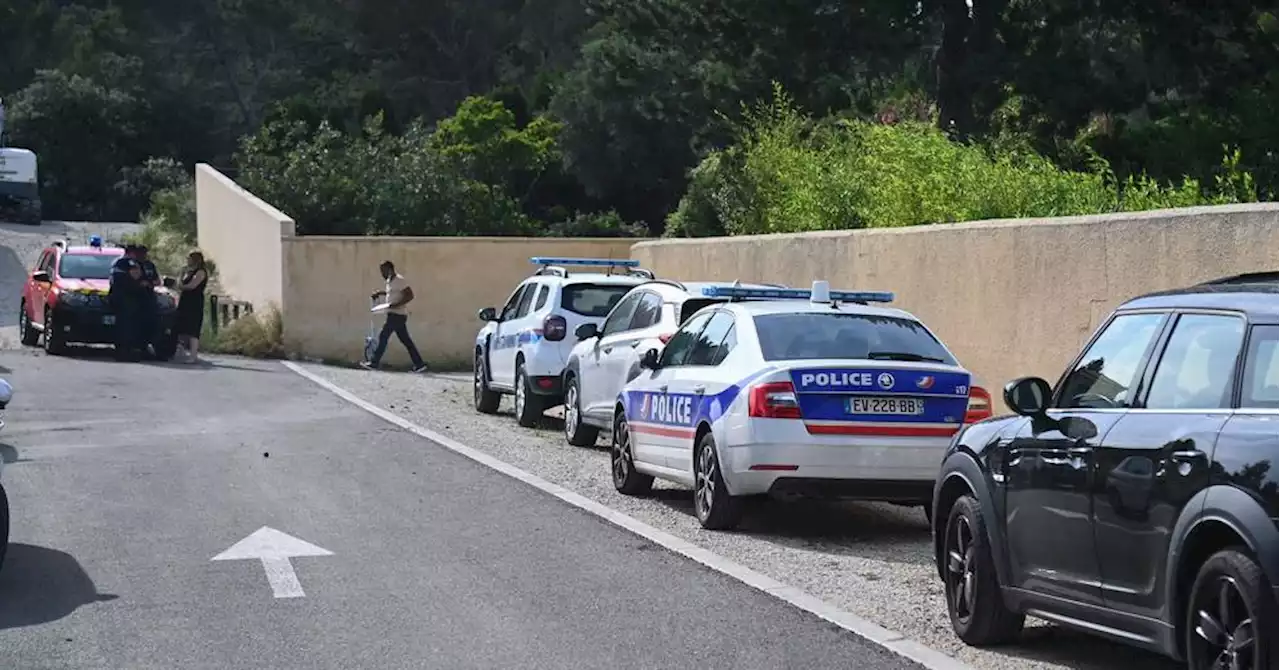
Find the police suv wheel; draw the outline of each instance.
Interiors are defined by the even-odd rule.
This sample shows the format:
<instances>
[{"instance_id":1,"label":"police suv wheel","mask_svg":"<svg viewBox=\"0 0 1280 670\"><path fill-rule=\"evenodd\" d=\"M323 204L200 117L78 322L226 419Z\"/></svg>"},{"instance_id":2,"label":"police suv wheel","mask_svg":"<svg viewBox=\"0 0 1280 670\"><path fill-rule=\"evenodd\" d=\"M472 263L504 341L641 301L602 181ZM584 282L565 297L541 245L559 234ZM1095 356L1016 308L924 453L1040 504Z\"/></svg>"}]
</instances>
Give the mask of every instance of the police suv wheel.
<instances>
[{"instance_id":1,"label":"police suv wheel","mask_svg":"<svg viewBox=\"0 0 1280 670\"><path fill-rule=\"evenodd\" d=\"M742 516L742 499L729 493L723 479L713 436L708 432L699 440L694 456L695 483L694 498L695 513L701 525L705 528L713 530L728 530L737 526Z\"/></svg>"},{"instance_id":2,"label":"police suv wheel","mask_svg":"<svg viewBox=\"0 0 1280 670\"><path fill-rule=\"evenodd\" d=\"M515 380L515 412L518 425L528 428L536 427L540 421L543 410L541 397L535 394L530 387L530 383L525 371L523 361L517 364Z\"/></svg>"},{"instance_id":3,"label":"police suv wheel","mask_svg":"<svg viewBox=\"0 0 1280 670\"><path fill-rule=\"evenodd\" d=\"M655 478L635 471L630 431L625 416L619 414L615 419L614 428L612 432L610 454L612 479L616 490L625 495L634 496L647 495L651 490Z\"/></svg>"},{"instance_id":4,"label":"police suv wheel","mask_svg":"<svg viewBox=\"0 0 1280 670\"><path fill-rule=\"evenodd\" d=\"M564 425L566 440L573 446L594 446L597 442L599 431L596 427L587 425L582 422L580 391L580 386L576 375L571 374L566 377L565 392L565 402Z\"/></svg>"},{"instance_id":5,"label":"police suv wheel","mask_svg":"<svg viewBox=\"0 0 1280 670\"><path fill-rule=\"evenodd\" d=\"M46 353L52 355L60 355L65 352L66 346L63 337L58 330L51 310L46 310L45 314L43 336L43 347Z\"/></svg>"},{"instance_id":6,"label":"police suv wheel","mask_svg":"<svg viewBox=\"0 0 1280 670\"><path fill-rule=\"evenodd\" d=\"M1201 567L1191 589L1184 628L1186 638L1185 647L1189 670L1208 670L1220 668L1259 670L1276 667L1275 619L1276 607L1262 567L1250 556L1237 549L1226 549L1211 556Z\"/></svg>"},{"instance_id":7,"label":"police suv wheel","mask_svg":"<svg viewBox=\"0 0 1280 670\"><path fill-rule=\"evenodd\" d=\"M496 413L500 404L501 397L499 393L489 389L483 351L476 353L473 368L473 398L475 409L481 413L490 414Z\"/></svg>"},{"instance_id":8,"label":"police suv wheel","mask_svg":"<svg viewBox=\"0 0 1280 670\"><path fill-rule=\"evenodd\" d=\"M949 615L953 629L959 638L967 644L975 646L986 646L1010 642L1020 634L1026 618L1022 615L1009 609L1005 604L1000 590L980 504L972 496L964 495L955 501L947 519L943 549L945 592Z\"/></svg>"},{"instance_id":9,"label":"police suv wheel","mask_svg":"<svg viewBox=\"0 0 1280 670\"><path fill-rule=\"evenodd\" d=\"M33 346L39 343L40 332L34 328L27 311L28 306L23 300L20 307L19 322L21 341L24 346Z\"/></svg>"}]
</instances>

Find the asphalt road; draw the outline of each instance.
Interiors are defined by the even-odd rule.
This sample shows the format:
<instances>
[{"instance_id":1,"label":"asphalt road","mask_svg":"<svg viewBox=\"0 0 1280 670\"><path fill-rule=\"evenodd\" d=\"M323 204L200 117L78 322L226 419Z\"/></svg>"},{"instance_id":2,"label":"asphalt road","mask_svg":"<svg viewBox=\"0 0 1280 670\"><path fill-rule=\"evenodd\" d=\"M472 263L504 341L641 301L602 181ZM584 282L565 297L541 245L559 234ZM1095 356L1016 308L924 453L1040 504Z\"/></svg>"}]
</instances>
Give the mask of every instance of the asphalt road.
<instances>
[{"instance_id":1,"label":"asphalt road","mask_svg":"<svg viewBox=\"0 0 1280 670\"><path fill-rule=\"evenodd\" d=\"M209 368L117 363L103 357L56 358L29 351L0 351L0 371L16 388L0 443L13 518L8 560L0 572L0 668L165 668L655 668L659 667L908 669L919 667L806 614L354 408L276 364L226 359ZM210 560L264 526L333 553L290 560L304 597L276 598L260 560Z\"/></svg>"}]
</instances>

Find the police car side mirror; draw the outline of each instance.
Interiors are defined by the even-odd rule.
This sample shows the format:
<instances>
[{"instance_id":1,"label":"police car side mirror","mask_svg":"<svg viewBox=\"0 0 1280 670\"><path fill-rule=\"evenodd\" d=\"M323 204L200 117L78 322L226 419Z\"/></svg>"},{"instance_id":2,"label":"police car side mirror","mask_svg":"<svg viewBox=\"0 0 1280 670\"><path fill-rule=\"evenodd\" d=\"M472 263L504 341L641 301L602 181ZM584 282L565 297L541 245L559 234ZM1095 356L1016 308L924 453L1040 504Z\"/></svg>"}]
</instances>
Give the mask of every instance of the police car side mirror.
<instances>
[{"instance_id":1,"label":"police car side mirror","mask_svg":"<svg viewBox=\"0 0 1280 670\"><path fill-rule=\"evenodd\" d=\"M1005 385L1003 395L1006 405L1018 415L1035 417L1044 415L1048 407L1052 393L1052 389L1046 381L1037 377L1024 377L1012 381Z\"/></svg>"},{"instance_id":2,"label":"police car side mirror","mask_svg":"<svg viewBox=\"0 0 1280 670\"><path fill-rule=\"evenodd\" d=\"M162 279L162 284L165 288L172 289L177 286L176 280L173 277L167 276Z\"/></svg>"},{"instance_id":3,"label":"police car side mirror","mask_svg":"<svg viewBox=\"0 0 1280 670\"><path fill-rule=\"evenodd\" d=\"M31 277L33 281L43 283L51 283L52 279L48 271L41 270L33 273Z\"/></svg>"},{"instance_id":4,"label":"police car side mirror","mask_svg":"<svg viewBox=\"0 0 1280 670\"><path fill-rule=\"evenodd\" d=\"M659 353L657 349L648 349L642 356L639 362L640 368L654 370L659 369Z\"/></svg>"},{"instance_id":5,"label":"police car side mirror","mask_svg":"<svg viewBox=\"0 0 1280 670\"><path fill-rule=\"evenodd\" d=\"M595 323L585 323L577 326L574 332L576 337L580 341L596 337L599 333L599 329Z\"/></svg>"},{"instance_id":6,"label":"police car side mirror","mask_svg":"<svg viewBox=\"0 0 1280 670\"><path fill-rule=\"evenodd\" d=\"M477 315L480 321L489 322L496 321L496 310L491 307L487 307L478 311Z\"/></svg>"}]
</instances>

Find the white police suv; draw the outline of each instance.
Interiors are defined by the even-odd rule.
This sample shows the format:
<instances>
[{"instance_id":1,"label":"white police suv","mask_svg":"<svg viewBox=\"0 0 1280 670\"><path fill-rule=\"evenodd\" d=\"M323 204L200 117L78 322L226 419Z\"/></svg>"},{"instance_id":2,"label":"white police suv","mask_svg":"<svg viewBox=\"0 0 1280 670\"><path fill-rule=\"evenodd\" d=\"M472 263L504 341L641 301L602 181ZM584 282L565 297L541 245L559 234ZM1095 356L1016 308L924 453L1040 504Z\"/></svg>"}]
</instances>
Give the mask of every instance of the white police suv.
<instances>
[{"instance_id":1,"label":"white police suv","mask_svg":"<svg viewBox=\"0 0 1280 670\"><path fill-rule=\"evenodd\" d=\"M690 316L706 306L727 301L727 297L708 297L702 293L708 287L782 288L777 286L720 282L683 282L655 279L637 286L622 298L600 325L586 322L575 329L577 344L570 353L564 370L565 438L571 444L577 446L594 446L600 432L611 430L616 399L624 384L640 374L639 360L642 353L650 348L661 348Z\"/></svg>"},{"instance_id":2,"label":"white police suv","mask_svg":"<svg viewBox=\"0 0 1280 670\"><path fill-rule=\"evenodd\" d=\"M530 427L536 425L545 409L562 403L562 373L570 351L577 341L565 336L584 324L600 324L609 312L634 286L653 279L653 273L638 268L638 260L533 257L529 260L540 268L520 284L500 311L489 308L479 309L478 316L485 323L476 337L473 366L475 407L479 412L492 413L497 411L502 394L514 394L517 421L521 426ZM604 272L580 272L581 267L604 268Z\"/></svg>"},{"instance_id":3,"label":"white police suv","mask_svg":"<svg viewBox=\"0 0 1280 670\"><path fill-rule=\"evenodd\" d=\"M611 448L612 479L618 491L632 496L649 492L655 476L693 486L696 514L703 527L726 530L739 522L743 497L760 494L847 498L928 506L941 457L962 425L990 417L990 395L971 384L971 376L923 323L905 311L871 305L893 301L892 293L831 291L825 282L815 282L813 290L707 287L705 296L729 298L730 302L705 307L683 324L662 350L648 349L641 357L642 374L625 385L615 402Z\"/></svg>"}]
</instances>

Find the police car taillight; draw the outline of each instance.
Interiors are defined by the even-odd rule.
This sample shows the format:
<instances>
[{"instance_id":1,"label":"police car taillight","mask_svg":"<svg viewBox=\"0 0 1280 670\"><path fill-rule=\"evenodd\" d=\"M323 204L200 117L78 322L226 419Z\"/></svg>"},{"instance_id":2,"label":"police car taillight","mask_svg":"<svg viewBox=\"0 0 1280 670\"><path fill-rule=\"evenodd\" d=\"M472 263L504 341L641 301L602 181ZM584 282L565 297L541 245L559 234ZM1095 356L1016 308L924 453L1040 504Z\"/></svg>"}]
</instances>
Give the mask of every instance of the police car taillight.
<instances>
[{"instance_id":1,"label":"police car taillight","mask_svg":"<svg viewBox=\"0 0 1280 670\"><path fill-rule=\"evenodd\" d=\"M748 399L748 416L758 418L800 419L801 416L794 388L791 382L784 381L758 384L750 388Z\"/></svg>"},{"instance_id":2,"label":"police car taillight","mask_svg":"<svg viewBox=\"0 0 1280 670\"><path fill-rule=\"evenodd\" d=\"M553 341L560 341L564 339L567 333L567 325L566 321L562 316L556 315L550 315L544 319L542 327L544 340Z\"/></svg>"},{"instance_id":3,"label":"police car taillight","mask_svg":"<svg viewBox=\"0 0 1280 670\"><path fill-rule=\"evenodd\" d=\"M990 418L993 414L990 394L983 388L979 386L972 386L970 390L967 410L965 415L964 424L975 423Z\"/></svg>"}]
</instances>

